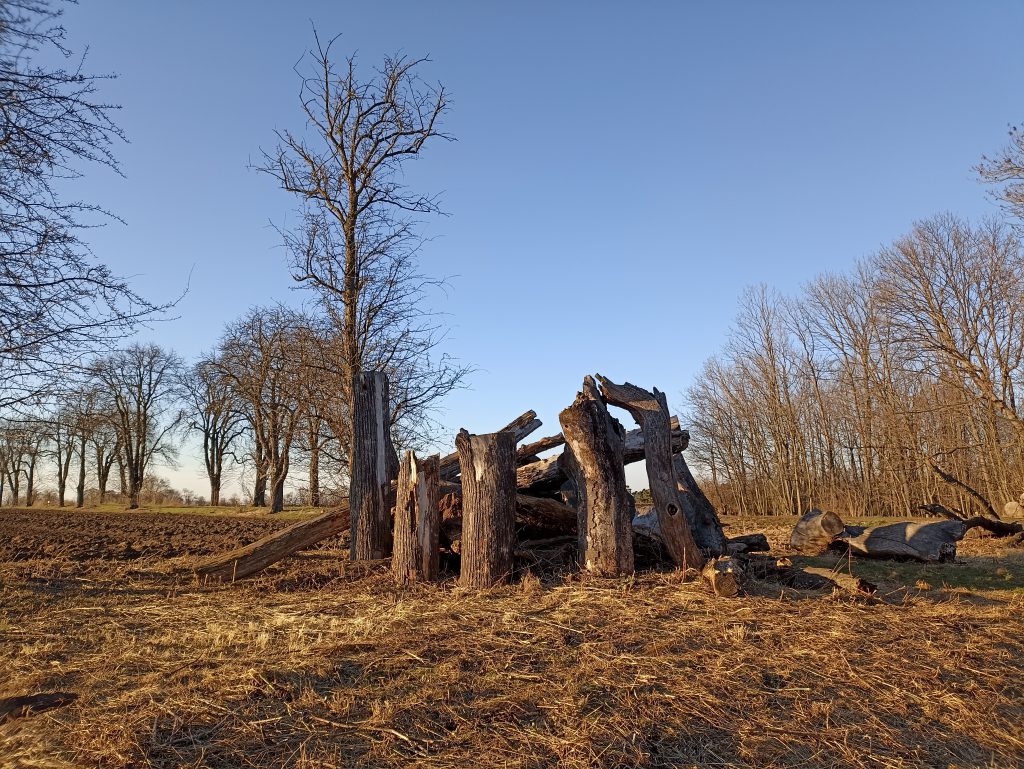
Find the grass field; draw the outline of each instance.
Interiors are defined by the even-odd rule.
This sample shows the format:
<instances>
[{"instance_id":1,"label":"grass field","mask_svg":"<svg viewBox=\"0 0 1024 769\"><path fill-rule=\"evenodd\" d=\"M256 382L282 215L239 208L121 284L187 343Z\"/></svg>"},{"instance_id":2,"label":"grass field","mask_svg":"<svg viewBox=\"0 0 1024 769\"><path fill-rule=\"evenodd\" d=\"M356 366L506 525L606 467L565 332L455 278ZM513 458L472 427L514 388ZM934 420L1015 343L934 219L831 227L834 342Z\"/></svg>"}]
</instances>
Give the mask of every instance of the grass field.
<instances>
[{"instance_id":1,"label":"grass field","mask_svg":"<svg viewBox=\"0 0 1024 769\"><path fill-rule=\"evenodd\" d=\"M219 586L199 585L188 572L215 532L219 548L230 545L229 524L239 528L239 540L256 536L265 516L180 516L163 509L156 514L90 514L90 548L33 549L29 539L55 537L76 520L67 513L10 543L25 518L0 510L0 697L62 690L78 697L66 707L0 724L0 766L9 767L78 766L131 767L679 767L1021 767L1024 758L1024 552L971 532L956 563L932 566L856 561L855 572L881 585L877 603L762 585L740 599L716 599L702 586L671 572L646 573L618 581L563 574L527 575L511 586L469 594L452 583L396 589L384 564L355 565L343 561L344 538L283 563L255 581ZM794 519L730 519L730 533L764 530L779 553ZM160 542L166 529L177 540L166 553L133 542Z\"/></svg>"}]
</instances>

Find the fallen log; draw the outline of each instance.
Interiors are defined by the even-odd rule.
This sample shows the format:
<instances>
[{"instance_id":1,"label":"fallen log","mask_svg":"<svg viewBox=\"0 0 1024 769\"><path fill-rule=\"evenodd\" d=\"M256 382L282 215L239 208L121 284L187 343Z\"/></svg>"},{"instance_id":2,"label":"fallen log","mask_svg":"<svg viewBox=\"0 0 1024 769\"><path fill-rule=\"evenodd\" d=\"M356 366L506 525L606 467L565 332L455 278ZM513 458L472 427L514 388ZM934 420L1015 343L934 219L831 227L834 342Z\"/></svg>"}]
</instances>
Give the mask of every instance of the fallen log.
<instances>
[{"instance_id":1,"label":"fallen log","mask_svg":"<svg viewBox=\"0 0 1024 769\"><path fill-rule=\"evenodd\" d=\"M813 567L798 568L787 558L780 558L751 554L737 555L747 578L780 584L790 587L807 590L826 590L841 591L859 595L871 595L877 590L875 585L852 574L832 569Z\"/></svg>"},{"instance_id":2,"label":"fallen log","mask_svg":"<svg viewBox=\"0 0 1024 769\"><path fill-rule=\"evenodd\" d=\"M517 467L534 462L540 461L537 455L545 451L555 448L564 444L566 440L561 432L556 435L545 437L529 444L525 444L517 449Z\"/></svg>"},{"instance_id":3,"label":"fallen log","mask_svg":"<svg viewBox=\"0 0 1024 769\"><path fill-rule=\"evenodd\" d=\"M315 518L297 523L281 531L276 532L250 544L210 559L195 569L195 573L206 580L221 581L233 581L247 577L298 551L316 544L324 539L346 531L349 527L349 510L347 503L341 508L327 512Z\"/></svg>"},{"instance_id":4,"label":"fallen log","mask_svg":"<svg viewBox=\"0 0 1024 769\"><path fill-rule=\"evenodd\" d=\"M560 536L576 536L577 526L577 512L570 507L554 499L517 494L515 498L516 502L515 525L518 540L541 539ZM442 543L453 552L460 552L462 535L462 498L461 487L447 484L443 489L444 496L445 518L441 525Z\"/></svg>"},{"instance_id":5,"label":"fallen log","mask_svg":"<svg viewBox=\"0 0 1024 769\"><path fill-rule=\"evenodd\" d=\"M854 555L871 558L906 559L927 562L947 562L955 559L957 543L962 539L969 528L966 522L960 519L920 523L908 521L868 528L849 526L835 541L835 546L849 549Z\"/></svg>"},{"instance_id":6,"label":"fallen log","mask_svg":"<svg viewBox=\"0 0 1024 769\"><path fill-rule=\"evenodd\" d=\"M801 517L795 525L790 538L790 545L792 549L805 554L814 555L825 552L835 539L844 533L844 524L835 513L812 509Z\"/></svg>"},{"instance_id":7,"label":"fallen log","mask_svg":"<svg viewBox=\"0 0 1024 769\"><path fill-rule=\"evenodd\" d=\"M731 555L742 553L763 552L769 551L770 547L766 535L762 533L756 533L727 538L726 543L726 551Z\"/></svg>"}]
</instances>

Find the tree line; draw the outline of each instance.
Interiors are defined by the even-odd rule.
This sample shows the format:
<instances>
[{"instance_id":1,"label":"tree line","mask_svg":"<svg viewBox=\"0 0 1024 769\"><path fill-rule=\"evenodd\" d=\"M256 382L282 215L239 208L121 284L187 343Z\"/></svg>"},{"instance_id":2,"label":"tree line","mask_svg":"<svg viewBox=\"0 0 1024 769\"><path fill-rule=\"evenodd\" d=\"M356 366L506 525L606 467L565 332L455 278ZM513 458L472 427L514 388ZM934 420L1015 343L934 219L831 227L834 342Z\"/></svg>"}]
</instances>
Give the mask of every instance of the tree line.
<instances>
[{"instance_id":1,"label":"tree line","mask_svg":"<svg viewBox=\"0 0 1024 769\"><path fill-rule=\"evenodd\" d=\"M853 515L904 515L923 504L941 502L957 509L990 513L1024 493L1024 254L1019 223L1024 220L1024 139L1012 128L1010 146L995 158L985 158L977 170L992 183L1006 214L974 223L948 213L916 223L907 234L859 262L846 274L821 274L791 298L762 285L746 290L724 351L708 360L686 395L692 430L691 451L706 473L710 494L722 511L746 514L799 514L814 506L846 511Z\"/></svg>"}]
</instances>

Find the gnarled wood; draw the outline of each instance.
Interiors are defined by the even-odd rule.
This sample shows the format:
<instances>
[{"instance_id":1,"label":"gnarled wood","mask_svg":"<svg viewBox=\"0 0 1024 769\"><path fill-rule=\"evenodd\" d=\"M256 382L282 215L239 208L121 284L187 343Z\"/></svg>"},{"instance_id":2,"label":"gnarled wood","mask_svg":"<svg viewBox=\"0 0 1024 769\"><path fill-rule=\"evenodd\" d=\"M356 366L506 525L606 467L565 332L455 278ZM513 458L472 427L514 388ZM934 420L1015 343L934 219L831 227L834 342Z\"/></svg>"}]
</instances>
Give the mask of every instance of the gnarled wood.
<instances>
[{"instance_id":1,"label":"gnarled wood","mask_svg":"<svg viewBox=\"0 0 1024 769\"><path fill-rule=\"evenodd\" d=\"M349 529L349 512L347 504L340 508L327 512L313 519L302 521L250 544L211 558L195 569L197 575L207 580L230 581L245 578L294 553Z\"/></svg>"},{"instance_id":2,"label":"gnarled wood","mask_svg":"<svg viewBox=\"0 0 1024 769\"><path fill-rule=\"evenodd\" d=\"M702 569L705 560L693 538L684 510L684 503L678 488L672 461L672 434L666 396L657 390L650 392L629 383L618 385L598 374L605 402L626 409L637 422L643 434L647 475L661 532L673 561L680 567Z\"/></svg>"},{"instance_id":3,"label":"gnarled wood","mask_svg":"<svg viewBox=\"0 0 1024 769\"><path fill-rule=\"evenodd\" d=\"M566 463L576 487L579 552L580 563L584 569L603 576L619 576L632 573L634 568L630 507L623 466L624 430L621 424L610 416L593 378L587 375L574 403L560 413L559 419L566 442Z\"/></svg>"},{"instance_id":4,"label":"gnarled wood","mask_svg":"<svg viewBox=\"0 0 1024 769\"><path fill-rule=\"evenodd\" d=\"M835 513L812 509L801 517L795 525L790 538L790 546L796 551L807 554L819 554L826 551L835 539L844 533L844 524Z\"/></svg>"},{"instance_id":5,"label":"gnarled wood","mask_svg":"<svg viewBox=\"0 0 1024 769\"><path fill-rule=\"evenodd\" d=\"M456 439L456 447L459 454L463 494L463 529L460 585L476 588L486 588L508 580L512 573L515 536L514 530L516 489L515 484L515 436L511 431L473 436L462 429Z\"/></svg>"},{"instance_id":6,"label":"gnarled wood","mask_svg":"<svg viewBox=\"0 0 1024 769\"><path fill-rule=\"evenodd\" d=\"M385 373L364 371L356 374L353 380L354 405L351 474L349 497L352 519L351 560L376 560L389 556L391 549L390 508L386 504L386 497L390 484L397 476L397 459L390 458L395 452L390 440L388 381Z\"/></svg>"},{"instance_id":7,"label":"gnarled wood","mask_svg":"<svg viewBox=\"0 0 1024 769\"><path fill-rule=\"evenodd\" d=\"M726 554L727 542L721 523L714 507L700 488L690 471L681 452L673 456L672 462L678 490L682 499L687 520L696 543L706 555L713 557Z\"/></svg>"}]
</instances>

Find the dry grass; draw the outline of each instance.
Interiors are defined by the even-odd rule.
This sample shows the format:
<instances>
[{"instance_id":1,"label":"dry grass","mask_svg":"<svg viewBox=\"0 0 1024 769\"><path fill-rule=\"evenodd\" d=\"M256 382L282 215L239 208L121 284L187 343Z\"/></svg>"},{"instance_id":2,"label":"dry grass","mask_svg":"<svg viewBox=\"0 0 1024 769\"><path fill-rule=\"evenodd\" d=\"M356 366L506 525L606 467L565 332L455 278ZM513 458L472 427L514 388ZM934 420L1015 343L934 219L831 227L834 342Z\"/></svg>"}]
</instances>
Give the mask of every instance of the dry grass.
<instances>
[{"instance_id":1,"label":"dry grass","mask_svg":"<svg viewBox=\"0 0 1024 769\"><path fill-rule=\"evenodd\" d=\"M871 605L828 596L767 588L742 599L722 600L668 572L615 581L552 576L482 593L465 593L450 583L396 590L383 566L355 569L324 551L291 561L260 581L207 588L172 575L179 560L102 567L48 559L0 565L0 686L0 697L39 691L72 691L80 698L69 707L0 725L0 766L201 767L682 767L1018 767L1024 765L1024 591L1024 554L973 536L963 544L963 563L937 567L902 589L903 570L881 575L886 601ZM983 586L958 584L956 569L1002 570L1012 578Z\"/></svg>"}]
</instances>

